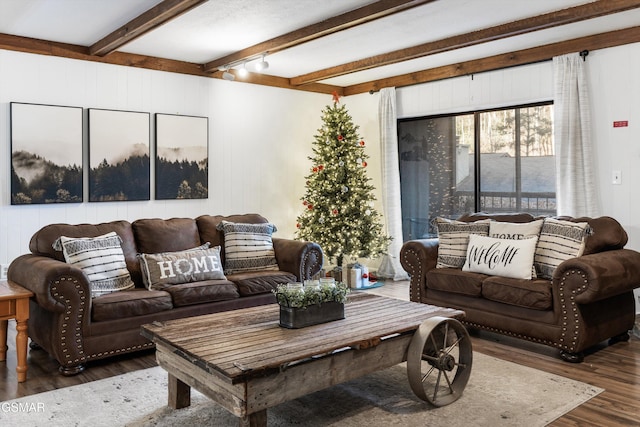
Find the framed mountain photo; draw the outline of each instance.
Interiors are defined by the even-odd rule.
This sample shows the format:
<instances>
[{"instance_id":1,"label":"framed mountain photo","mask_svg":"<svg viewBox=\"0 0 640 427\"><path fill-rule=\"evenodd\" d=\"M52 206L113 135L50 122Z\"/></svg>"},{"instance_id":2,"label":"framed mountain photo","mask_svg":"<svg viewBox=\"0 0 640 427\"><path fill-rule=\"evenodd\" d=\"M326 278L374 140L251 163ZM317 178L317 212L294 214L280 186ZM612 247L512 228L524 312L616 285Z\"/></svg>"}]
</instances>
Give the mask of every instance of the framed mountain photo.
<instances>
[{"instance_id":1,"label":"framed mountain photo","mask_svg":"<svg viewBox=\"0 0 640 427\"><path fill-rule=\"evenodd\" d=\"M96 109L89 109L89 202L114 201L137 201L150 199L150 113Z\"/></svg>"},{"instance_id":2,"label":"framed mountain photo","mask_svg":"<svg viewBox=\"0 0 640 427\"><path fill-rule=\"evenodd\" d=\"M62 203L81 203L83 199L83 172L82 168L83 154L83 110L79 107L60 106L10 102L11 148L11 205Z\"/></svg>"},{"instance_id":3,"label":"framed mountain photo","mask_svg":"<svg viewBox=\"0 0 640 427\"><path fill-rule=\"evenodd\" d=\"M156 135L156 151L155 198L159 200L176 199L208 199L208 117L202 117L164 114L157 113L155 117Z\"/></svg>"}]
</instances>

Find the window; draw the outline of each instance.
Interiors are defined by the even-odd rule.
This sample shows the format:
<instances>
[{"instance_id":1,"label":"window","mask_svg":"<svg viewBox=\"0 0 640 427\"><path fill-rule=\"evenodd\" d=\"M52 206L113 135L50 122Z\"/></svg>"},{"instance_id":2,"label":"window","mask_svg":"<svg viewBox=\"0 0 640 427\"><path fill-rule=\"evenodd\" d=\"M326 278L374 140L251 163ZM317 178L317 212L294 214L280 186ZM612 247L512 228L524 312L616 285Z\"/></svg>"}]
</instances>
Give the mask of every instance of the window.
<instances>
[{"instance_id":1,"label":"window","mask_svg":"<svg viewBox=\"0 0 640 427\"><path fill-rule=\"evenodd\" d=\"M553 107L551 103L538 104L452 115L398 120L398 135L404 241L435 235L430 225L435 217L456 218L464 213L482 211L495 213L525 211L535 215L552 215L556 213L555 192L555 164L552 121Z\"/></svg>"}]
</instances>

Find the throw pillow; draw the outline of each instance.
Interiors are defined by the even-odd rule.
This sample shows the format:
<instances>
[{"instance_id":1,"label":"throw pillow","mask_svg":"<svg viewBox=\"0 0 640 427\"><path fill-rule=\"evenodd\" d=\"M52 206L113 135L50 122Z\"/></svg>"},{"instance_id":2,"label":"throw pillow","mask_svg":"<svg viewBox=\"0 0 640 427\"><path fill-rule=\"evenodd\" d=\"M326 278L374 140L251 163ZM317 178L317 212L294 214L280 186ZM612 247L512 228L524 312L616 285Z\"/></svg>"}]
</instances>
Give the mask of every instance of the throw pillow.
<instances>
[{"instance_id":1,"label":"throw pillow","mask_svg":"<svg viewBox=\"0 0 640 427\"><path fill-rule=\"evenodd\" d=\"M226 279L223 271L220 253L220 246L209 248L208 244L182 251L151 254L139 254L138 256L145 286L151 290L161 289L165 285L172 285L207 280Z\"/></svg>"},{"instance_id":2,"label":"throw pillow","mask_svg":"<svg viewBox=\"0 0 640 427\"><path fill-rule=\"evenodd\" d=\"M590 230L589 226L587 222L577 223L569 221L558 220L551 218L545 218L536 249L534 261L538 276L547 279L551 279L556 268L564 261L582 255L585 247L585 239Z\"/></svg>"},{"instance_id":3,"label":"throw pillow","mask_svg":"<svg viewBox=\"0 0 640 427\"><path fill-rule=\"evenodd\" d=\"M518 279L531 279L532 268L537 239L534 237L522 239L500 239L486 236L470 235L466 260L463 267L463 271L467 271Z\"/></svg>"},{"instance_id":4,"label":"throw pillow","mask_svg":"<svg viewBox=\"0 0 640 427\"><path fill-rule=\"evenodd\" d=\"M66 262L80 268L86 275L90 283L92 298L105 294L134 288L134 284L127 269L124 255L121 245L122 240L114 231L103 235L90 238L73 238L62 236L53 243L53 249L62 251Z\"/></svg>"},{"instance_id":5,"label":"throw pillow","mask_svg":"<svg viewBox=\"0 0 640 427\"><path fill-rule=\"evenodd\" d=\"M531 237L538 237L544 221L543 219L525 223L514 223L495 221L491 221L489 229L489 236L491 237L503 239L521 239Z\"/></svg>"},{"instance_id":6,"label":"throw pillow","mask_svg":"<svg viewBox=\"0 0 640 427\"><path fill-rule=\"evenodd\" d=\"M544 220L537 220L526 223L514 223L494 221L490 222L489 236L491 237L505 239L520 239L532 237L538 239ZM532 264L531 270L532 268L531 277L533 278L537 278L536 267Z\"/></svg>"},{"instance_id":7,"label":"throw pillow","mask_svg":"<svg viewBox=\"0 0 640 427\"><path fill-rule=\"evenodd\" d=\"M272 233L277 230L274 224L268 223L252 224L223 221L216 227L224 232L224 236L225 262L224 269L225 274L231 274L246 271L269 270L277 270L279 269L275 256L272 239Z\"/></svg>"},{"instance_id":8,"label":"throw pillow","mask_svg":"<svg viewBox=\"0 0 640 427\"><path fill-rule=\"evenodd\" d=\"M467 248L470 234L477 234L487 236L489 231L489 220L483 220L469 223L441 218L436 218L436 223L439 241L438 254L436 268L462 268L466 259Z\"/></svg>"}]
</instances>

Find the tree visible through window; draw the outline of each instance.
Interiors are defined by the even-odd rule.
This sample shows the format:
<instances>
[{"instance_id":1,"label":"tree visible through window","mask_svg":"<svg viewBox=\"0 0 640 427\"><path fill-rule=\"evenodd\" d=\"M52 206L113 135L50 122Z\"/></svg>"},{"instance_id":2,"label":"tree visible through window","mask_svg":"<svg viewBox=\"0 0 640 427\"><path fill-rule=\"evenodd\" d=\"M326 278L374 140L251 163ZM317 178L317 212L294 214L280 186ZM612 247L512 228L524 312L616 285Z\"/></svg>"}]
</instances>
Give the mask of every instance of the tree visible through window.
<instances>
[{"instance_id":1,"label":"tree visible through window","mask_svg":"<svg viewBox=\"0 0 640 427\"><path fill-rule=\"evenodd\" d=\"M434 234L430 224L435 217L455 218L465 213L477 211L494 212L510 212L525 211L537 215L552 215L556 213L555 194L555 163L553 138L552 103L545 103L494 110L452 115L398 120L400 168L404 240L426 237Z\"/></svg>"}]
</instances>

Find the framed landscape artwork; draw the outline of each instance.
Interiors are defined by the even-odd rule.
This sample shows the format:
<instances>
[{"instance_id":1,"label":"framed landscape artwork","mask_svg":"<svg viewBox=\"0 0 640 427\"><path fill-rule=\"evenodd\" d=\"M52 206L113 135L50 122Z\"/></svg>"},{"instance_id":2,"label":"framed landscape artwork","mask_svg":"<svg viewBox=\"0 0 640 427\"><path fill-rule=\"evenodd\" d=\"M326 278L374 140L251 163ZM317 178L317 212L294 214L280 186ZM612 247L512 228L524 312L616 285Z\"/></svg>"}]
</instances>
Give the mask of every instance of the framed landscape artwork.
<instances>
[{"instance_id":1,"label":"framed landscape artwork","mask_svg":"<svg viewBox=\"0 0 640 427\"><path fill-rule=\"evenodd\" d=\"M155 189L156 199L162 200L171 199L208 199L208 117L201 117L174 115L157 113L155 117L156 135L156 158Z\"/></svg>"},{"instance_id":2,"label":"framed landscape artwork","mask_svg":"<svg viewBox=\"0 0 640 427\"><path fill-rule=\"evenodd\" d=\"M62 106L21 103L11 102L10 106L11 162L11 205L61 203L79 203L83 201L83 174L82 170L83 148L83 125L82 108Z\"/></svg>"},{"instance_id":3,"label":"framed landscape artwork","mask_svg":"<svg viewBox=\"0 0 640 427\"><path fill-rule=\"evenodd\" d=\"M93 202L104 201L133 201L150 199L150 113L94 109L89 109L89 201Z\"/></svg>"}]
</instances>

